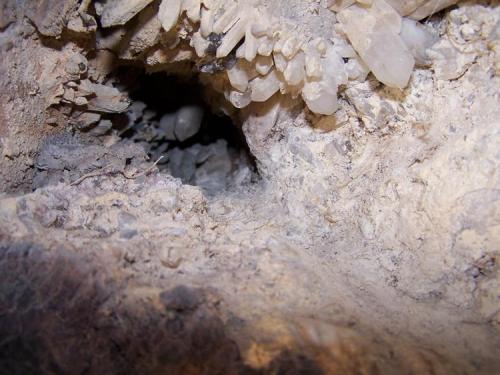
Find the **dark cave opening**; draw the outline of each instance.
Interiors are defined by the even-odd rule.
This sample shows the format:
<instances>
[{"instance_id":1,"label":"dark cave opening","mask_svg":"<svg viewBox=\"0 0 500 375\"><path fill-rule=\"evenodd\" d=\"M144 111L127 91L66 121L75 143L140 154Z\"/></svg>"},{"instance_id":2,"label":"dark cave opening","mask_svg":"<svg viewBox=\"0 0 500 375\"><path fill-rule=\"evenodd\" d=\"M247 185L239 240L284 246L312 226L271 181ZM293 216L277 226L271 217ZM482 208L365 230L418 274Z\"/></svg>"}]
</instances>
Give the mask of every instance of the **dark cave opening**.
<instances>
[{"instance_id":1,"label":"dark cave opening","mask_svg":"<svg viewBox=\"0 0 500 375\"><path fill-rule=\"evenodd\" d=\"M160 170L180 179L186 184L199 186L210 196L239 186L257 181L258 175L255 160L250 151L241 127L233 122L231 118L221 113L215 113L205 99L210 95L195 77L188 78L169 75L163 72L148 74L142 69L128 66L119 68L116 75L119 88L128 92L132 103L128 113L113 117L113 126L121 137L141 144L153 162L161 158L158 164Z\"/></svg>"}]
</instances>

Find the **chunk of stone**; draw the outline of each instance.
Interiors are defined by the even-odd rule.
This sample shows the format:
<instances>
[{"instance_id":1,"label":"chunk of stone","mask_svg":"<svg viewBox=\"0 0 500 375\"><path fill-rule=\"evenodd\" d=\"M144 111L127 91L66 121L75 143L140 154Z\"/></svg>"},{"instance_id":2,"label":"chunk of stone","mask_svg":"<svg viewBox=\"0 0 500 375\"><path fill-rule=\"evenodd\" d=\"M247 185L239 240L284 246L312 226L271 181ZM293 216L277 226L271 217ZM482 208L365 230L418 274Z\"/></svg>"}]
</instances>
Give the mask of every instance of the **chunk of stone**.
<instances>
[{"instance_id":1,"label":"chunk of stone","mask_svg":"<svg viewBox=\"0 0 500 375\"><path fill-rule=\"evenodd\" d=\"M88 66L88 61L86 57L78 53L75 53L68 59L65 66L65 70L67 74L68 74L70 78L75 80L79 78L83 73L87 72Z\"/></svg>"},{"instance_id":2,"label":"chunk of stone","mask_svg":"<svg viewBox=\"0 0 500 375\"><path fill-rule=\"evenodd\" d=\"M351 86L344 91L351 104L355 107L359 117L362 121L365 127L368 132L373 132L378 129L382 129L387 126L388 123L393 120L397 110L397 106L391 101L379 96L371 96L365 97L363 93L370 89L371 82L367 81L363 83Z\"/></svg>"},{"instance_id":3,"label":"chunk of stone","mask_svg":"<svg viewBox=\"0 0 500 375\"><path fill-rule=\"evenodd\" d=\"M113 87L94 83L88 80L82 80L78 87L78 91L81 95L89 97L87 107L89 110L101 113L121 113L127 110L130 104L128 98L117 89Z\"/></svg>"},{"instance_id":4,"label":"chunk of stone","mask_svg":"<svg viewBox=\"0 0 500 375\"><path fill-rule=\"evenodd\" d=\"M16 20L16 5L14 1L10 0L4 0L0 5L0 30L1 30L5 28Z\"/></svg>"},{"instance_id":5,"label":"chunk of stone","mask_svg":"<svg viewBox=\"0 0 500 375\"><path fill-rule=\"evenodd\" d=\"M67 26L68 30L78 33L84 33L88 34L97 30L97 23L94 17L85 13L74 13L72 17L68 20Z\"/></svg>"},{"instance_id":6,"label":"chunk of stone","mask_svg":"<svg viewBox=\"0 0 500 375\"><path fill-rule=\"evenodd\" d=\"M142 118L144 112L147 107L147 106L144 102L137 100L136 100L132 102L132 103L128 109L128 110L126 114L129 120L129 123L133 124L138 122L138 120Z\"/></svg>"},{"instance_id":7,"label":"chunk of stone","mask_svg":"<svg viewBox=\"0 0 500 375\"><path fill-rule=\"evenodd\" d=\"M19 5L17 7L25 8L26 16L33 22L37 29L42 35L55 37L59 37L67 23L71 14L75 9L78 3L78 0L69 0L65 1L55 0L38 0L34 1L31 1L23 6Z\"/></svg>"},{"instance_id":8,"label":"chunk of stone","mask_svg":"<svg viewBox=\"0 0 500 375\"><path fill-rule=\"evenodd\" d=\"M461 53L447 40L441 40L428 50L427 53L432 62L432 67L434 70L435 74L438 79L449 80L455 79L463 75L466 70L473 62L475 58L475 54L467 54Z\"/></svg>"},{"instance_id":9,"label":"chunk of stone","mask_svg":"<svg viewBox=\"0 0 500 375\"><path fill-rule=\"evenodd\" d=\"M176 140L175 133L175 127L177 114L175 113L170 113L162 116L160 120L160 128L162 129L164 137L168 140L170 141L174 141Z\"/></svg>"},{"instance_id":10,"label":"chunk of stone","mask_svg":"<svg viewBox=\"0 0 500 375\"><path fill-rule=\"evenodd\" d=\"M188 139L197 134L200 129L204 113L203 108L196 106L184 106L177 112L175 128L175 135L178 140L182 142Z\"/></svg>"},{"instance_id":11,"label":"chunk of stone","mask_svg":"<svg viewBox=\"0 0 500 375\"><path fill-rule=\"evenodd\" d=\"M456 4L460 0L431 0L420 6L413 12L408 16L416 20L420 20L436 13L452 5Z\"/></svg>"},{"instance_id":12,"label":"chunk of stone","mask_svg":"<svg viewBox=\"0 0 500 375\"><path fill-rule=\"evenodd\" d=\"M157 10L153 5L149 5L144 11L139 14L136 26L131 31L128 37L129 39L127 50L122 53L120 57L132 57L139 54L154 45L159 40L161 28L161 24L157 17Z\"/></svg>"},{"instance_id":13,"label":"chunk of stone","mask_svg":"<svg viewBox=\"0 0 500 375\"><path fill-rule=\"evenodd\" d=\"M224 189L227 187L228 178L232 169L232 162L227 145L227 141L223 140L218 140L218 141L207 146L205 146L206 155L200 155L202 158L198 160L199 167L197 168L194 176L196 184L209 193L215 193Z\"/></svg>"},{"instance_id":14,"label":"chunk of stone","mask_svg":"<svg viewBox=\"0 0 500 375\"><path fill-rule=\"evenodd\" d=\"M93 59L89 61L88 71L89 69L89 75L94 81L101 82L106 78L113 72L114 68L115 55L111 52L106 50L99 50L95 55Z\"/></svg>"},{"instance_id":15,"label":"chunk of stone","mask_svg":"<svg viewBox=\"0 0 500 375\"><path fill-rule=\"evenodd\" d=\"M95 127L90 130L90 133L95 136L100 136L105 134L111 129L113 125L111 121L106 119L102 119Z\"/></svg>"},{"instance_id":16,"label":"chunk of stone","mask_svg":"<svg viewBox=\"0 0 500 375\"><path fill-rule=\"evenodd\" d=\"M137 14L152 2L154 0L109 0L106 4L103 9L101 17L101 24L104 28L126 24L130 20Z\"/></svg>"},{"instance_id":17,"label":"chunk of stone","mask_svg":"<svg viewBox=\"0 0 500 375\"><path fill-rule=\"evenodd\" d=\"M76 117L74 121L77 128L81 130L84 130L97 123L101 119L101 115L97 113L87 112L85 112Z\"/></svg>"},{"instance_id":18,"label":"chunk of stone","mask_svg":"<svg viewBox=\"0 0 500 375\"><path fill-rule=\"evenodd\" d=\"M170 172L174 177L181 178L183 182L188 183L194 183L193 179L196 171L197 158L200 151L201 145L197 144L185 150L178 148L177 147L168 151L169 163L168 165Z\"/></svg>"}]
</instances>

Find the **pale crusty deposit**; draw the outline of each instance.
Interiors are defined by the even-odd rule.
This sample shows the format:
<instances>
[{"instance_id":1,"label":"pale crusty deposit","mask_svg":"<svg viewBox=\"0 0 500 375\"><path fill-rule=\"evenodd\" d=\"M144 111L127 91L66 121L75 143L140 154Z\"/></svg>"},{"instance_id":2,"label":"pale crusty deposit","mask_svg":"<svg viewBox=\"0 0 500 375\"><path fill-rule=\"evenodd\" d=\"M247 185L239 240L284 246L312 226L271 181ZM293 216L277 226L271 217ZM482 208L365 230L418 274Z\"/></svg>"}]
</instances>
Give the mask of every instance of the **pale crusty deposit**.
<instances>
[{"instance_id":1,"label":"pale crusty deposit","mask_svg":"<svg viewBox=\"0 0 500 375\"><path fill-rule=\"evenodd\" d=\"M143 58L150 65L196 58L183 46L178 53L172 53L184 39L194 50L197 59L205 61L205 72L210 71L217 60L231 60L222 69L227 71L226 84L217 85L227 99L235 108L244 108L252 102L264 102L277 93L295 97L300 95L310 110L316 114L331 115L338 109L337 92L350 81L364 81L370 71L381 82L388 86L401 89L407 86L416 63L425 64L428 59L426 51L436 42L436 37L423 25L412 20L420 20L457 1L387 1L383 0L363 1L329 1L319 4L329 10L331 27L327 36L302 30L285 18L272 12L272 2L252 0L239 1L235 0L162 0L157 8L153 6L149 11L150 15L136 27L130 41L130 49L134 47L136 54L151 48ZM100 11L101 23L103 27L123 25L152 2L147 0L107 1ZM162 32L171 34L171 42L158 44ZM137 40L146 44L137 49Z\"/></svg>"},{"instance_id":2,"label":"pale crusty deposit","mask_svg":"<svg viewBox=\"0 0 500 375\"><path fill-rule=\"evenodd\" d=\"M429 375L497 375L500 365L500 8L497 1L298 0L222 1L170 0L139 1L3 0L0 4L0 368L28 375L33 367L40 373L119 374L236 374Z\"/></svg>"}]
</instances>

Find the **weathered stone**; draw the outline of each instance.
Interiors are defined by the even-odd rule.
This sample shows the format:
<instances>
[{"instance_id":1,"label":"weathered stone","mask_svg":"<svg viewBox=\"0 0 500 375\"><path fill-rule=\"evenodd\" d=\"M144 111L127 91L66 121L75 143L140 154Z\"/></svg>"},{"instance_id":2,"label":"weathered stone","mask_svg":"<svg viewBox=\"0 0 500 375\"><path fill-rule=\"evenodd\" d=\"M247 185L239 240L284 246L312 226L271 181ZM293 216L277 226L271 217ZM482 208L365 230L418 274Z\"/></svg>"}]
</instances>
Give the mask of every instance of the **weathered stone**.
<instances>
[{"instance_id":1,"label":"weathered stone","mask_svg":"<svg viewBox=\"0 0 500 375\"><path fill-rule=\"evenodd\" d=\"M103 27L109 27L123 25L127 23L131 19L154 0L108 0L104 7L100 20Z\"/></svg>"},{"instance_id":2,"label":"weathered stone","mask_svg":"<svg viewBox=\"0 0 500 375\"><path fill-rule=\"evenodd\" d=\"M35 25L38 31L45 36L58 37L60 36L69 19L70 15L77 9L78 0L28 0L25 5L26 15Z\"/></svg>"}]
</instances>

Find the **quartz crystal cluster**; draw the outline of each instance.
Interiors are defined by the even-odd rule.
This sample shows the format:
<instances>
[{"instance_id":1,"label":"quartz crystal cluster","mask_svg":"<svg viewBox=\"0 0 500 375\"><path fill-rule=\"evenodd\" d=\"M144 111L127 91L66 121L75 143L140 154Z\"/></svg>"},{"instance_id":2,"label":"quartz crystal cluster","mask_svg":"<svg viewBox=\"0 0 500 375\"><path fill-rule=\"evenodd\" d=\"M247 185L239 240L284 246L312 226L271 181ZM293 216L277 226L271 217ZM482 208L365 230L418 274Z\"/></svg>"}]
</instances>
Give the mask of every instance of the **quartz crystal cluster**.
<instances>
[{"instance_id":1,"label":"quartz crystal cluster","mask_svg":"<svg viewBox=\"0 0 500 375\"><path fill-rule=\"evenodd\" d=\"M390 87L403 88L408 84L415 63L426 63L426 49L435 42L435 37L416 21L454 2L452 1L410 1L388 0L358 1L334 1L327 4L332 11L332 22L336 23L337 36L329 39L318 36L303 34L268 12L266 6L257 1L185 0L162 0L157 16L162 29L166 32L174 30L185 17L190 21L190 44L195 50L198 58L205 58L214 52L216 60L231 56L233 60L226 74L229 82L223 89L226 98L237 108L242 108L253 102L264 102L278 92L295 96L301 95L310 110L315 113L329 115L336 111L338 88L349 80L364 80L370 71L379 81ZM103 14L103 26L121 23L152 1L127 1L130 5L118 13L116 7L107 6Z\"/></svg>"},{"instance_id":2,"label":"quartz crystal cluster","mask_svg":"<svg viewBox=\"0 0 500 375\"><path fill-rule=\"evenodd\" d=\"M334 114L338 107L338 92L351 81L364 81L370 72L377 80L390 87L402 89L407 86L415 66L428 64L426 50L436 42L436 37L419 21L452 4L458 0L346 0L308 1L330 11L331 31L327 36L299 29L296 23L273 12L273 2L263 0L126 0L109 0L94 3L103 30L112 30L99 40L102 49L114 44L121 39L126 41L126 48L121 47L120 58L133 59L138 56L148 65L156 68L168 63L184 61L197 61L200 72L213 74L219 82L213 86L236 108L244 108L252 102L265 102L277 93L301 97L313 113L327 115ZM129 33L124 25L133 19L135 23Z\"/></svg>"}]
</instances>

